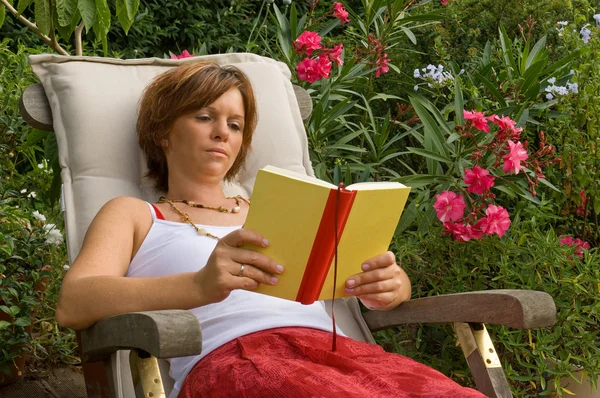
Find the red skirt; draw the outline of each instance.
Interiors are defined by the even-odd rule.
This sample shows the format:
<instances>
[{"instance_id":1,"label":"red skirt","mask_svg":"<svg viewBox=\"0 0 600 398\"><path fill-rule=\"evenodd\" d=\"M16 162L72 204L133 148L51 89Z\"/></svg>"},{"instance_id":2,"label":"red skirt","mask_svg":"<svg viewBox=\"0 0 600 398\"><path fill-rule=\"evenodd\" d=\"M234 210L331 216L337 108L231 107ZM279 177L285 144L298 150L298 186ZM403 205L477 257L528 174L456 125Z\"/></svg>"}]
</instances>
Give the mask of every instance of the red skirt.
<instances>
[{"instance_id":1,"label":"red skirt","mask_svg":"<svg viewBox=\"0 0 600 398\"><path fill-rule=\"evenodd\" d=\"M187 377L179 394L179 398L209 397L214 398L237 397L260 398L350 397L364 398L377 397L484 397L484 395L472 389L465 388L433 369L404 356L385 352L380 346L353 340L349 338L338 336L336 352L331 351L332 334L327 332L308 328L277 328L246 335L229 342L209 354L195 365Z\"/></svg>"}]
</instances>

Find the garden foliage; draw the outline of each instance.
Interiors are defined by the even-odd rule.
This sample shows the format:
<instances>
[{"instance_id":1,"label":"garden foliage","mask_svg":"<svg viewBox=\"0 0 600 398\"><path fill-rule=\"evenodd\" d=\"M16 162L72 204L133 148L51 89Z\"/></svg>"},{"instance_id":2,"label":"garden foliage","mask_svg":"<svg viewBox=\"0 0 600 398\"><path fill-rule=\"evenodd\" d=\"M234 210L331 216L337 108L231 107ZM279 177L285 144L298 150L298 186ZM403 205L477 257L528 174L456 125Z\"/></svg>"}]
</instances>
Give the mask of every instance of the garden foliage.
<instances>
[{"instance_id":1,"label":"garden foliage","mask_svg":"<svg viewBox=\"0 0 600 398\"><path fill-rule=\"evenodd\" d=\"M535 396L552 386L561 396L570 392L558 382L563 375L578 380L585 374L596 380L600 367L600 265L598 216L600 212L600 154L598 150L600 102L600 11L586 1L439 1L388 0L219 2L203 5L178 0L165 7L162 3L142 0L130 30L107 29L108 54L125 57L160 56L182 57L228 51L251 51L285 62L293 73L293 83L304 87L312 95L314 110L306 124L311 159L317 177L334 182L397 180L414 188L391 245L412 280L414 297L487 289L533 289L547 292L554 298L558 312L554 327L526 331L490 326L490 330L516 396ZM24 60L23 36L13 28L10 42L4 42L0 55L9 72L0 72L0 85L6 106L0 115L3 134L0 158L10 172L2 183L0 209L11 216L10 238L37 254L60 271L64 259L56 247L46 243L41 213L60 227L60 219L51 199L57 197L57 169L52 136L27 127L18 119L16 99L28 81L6 94L11 73L22 73L33 81ZM388 349L406 353L446 373L463 384L473 383L450 326L423 326L380 332L376 338ZM5 260L5 264L47 264L19 254L25 260ZM98 41L83 43L87 54L98 53ZM22 244L26 232L37 236L35 243ZM27 197L33 189L40 197Z\"/></svg>"}]
</instances>

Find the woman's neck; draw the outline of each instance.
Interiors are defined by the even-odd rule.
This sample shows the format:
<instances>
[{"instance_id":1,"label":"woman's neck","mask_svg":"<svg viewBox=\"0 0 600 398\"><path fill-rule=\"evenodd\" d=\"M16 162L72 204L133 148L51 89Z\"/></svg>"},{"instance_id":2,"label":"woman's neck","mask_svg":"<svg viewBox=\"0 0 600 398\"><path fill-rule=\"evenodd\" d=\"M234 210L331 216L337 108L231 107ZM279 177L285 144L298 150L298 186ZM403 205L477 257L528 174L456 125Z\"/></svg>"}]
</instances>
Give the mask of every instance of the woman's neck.
<instances>
[{"instance_id":1,"label":"woman's neck","mask_svg":"<svg viewBox=\"0 0 600 398\"><path fill-rule=\"evenodd\" d=\"M169 189L166 196L167 199L187 200L208 205L214 204L218 204L225 199L225 195L223 191L221 180L216 180L204 181L200 184L199 181L189 181L185 182L176 180L172 182L169 178Z\"/></svg>"}]
</instances>

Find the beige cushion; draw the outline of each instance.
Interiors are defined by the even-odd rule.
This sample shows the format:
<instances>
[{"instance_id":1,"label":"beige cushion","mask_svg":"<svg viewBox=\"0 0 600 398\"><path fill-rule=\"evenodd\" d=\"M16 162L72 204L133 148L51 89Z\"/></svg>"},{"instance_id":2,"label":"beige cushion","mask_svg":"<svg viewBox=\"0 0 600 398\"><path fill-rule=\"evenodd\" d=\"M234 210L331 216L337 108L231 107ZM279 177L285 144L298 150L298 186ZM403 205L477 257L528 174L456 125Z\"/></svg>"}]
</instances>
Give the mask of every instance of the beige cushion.
<instances>
[{"instance_id":1,"label":"beige cushion","mask_svg":"<svg viewBox=\"0 0 600 398\"><path fill-rule=\"evenodd\" d=\"M255 135L252 154L248 157L245 171L240 173L238 180L246 197L250 194L257 171L268 163L295 171L312 174L307 148L307 139L290 79L290 72L284 64L252 54L224 54L181 60L149 59L121 60L96 57L72 57L52 55L32 55L29 61L44 87L51 107L58 144L64 185L65 206L69 207L67 214L68 245L70 259L74 259L80 248L86 231L92 219L101 206L113 197L125 195L154 200L158 195L144 176L146 169L142 153L138 146L135 131L138 101L142 91L152 78L169 68L185 62L204 59L221 64L232 64L243 70L249 77L255 90L258 104L259 121Z\"/></svg>"},{"instance_id":2,"label":"beige cushion","mask_svg":"<svg viewBox=\"0 0 600 398\"><path fill-rule=\"evenodd\" d=\"M69 257L73 261L79 251L89 224L103 204L114 197L126 195L154 201L158 195L144 176L146 169L144 157L138 146L135 131L138 101L143 89L153 77L171 67L187 62L204 59L218 63L236 65L248 75L255 89L258 106L259 120L252 148L244 171L239 174L236 184L225 188L231 193L250 196L257 171L268 164L312 175L306 135L290 79L290 73L285 64L252 54L224 54L180 60L150 59L126 60L90 57L68 57L53 55L34 55L29 58L34 71L39 76L51 106L62 171L63 193ZM344 333L358 340L373 341L358 308L356 300L339 300L336 304L336 319ZM118 397L133 396L126 351L113 355ZM169 392L173 382L165 378L165 383Z\"/></svg>"}]
</instances>

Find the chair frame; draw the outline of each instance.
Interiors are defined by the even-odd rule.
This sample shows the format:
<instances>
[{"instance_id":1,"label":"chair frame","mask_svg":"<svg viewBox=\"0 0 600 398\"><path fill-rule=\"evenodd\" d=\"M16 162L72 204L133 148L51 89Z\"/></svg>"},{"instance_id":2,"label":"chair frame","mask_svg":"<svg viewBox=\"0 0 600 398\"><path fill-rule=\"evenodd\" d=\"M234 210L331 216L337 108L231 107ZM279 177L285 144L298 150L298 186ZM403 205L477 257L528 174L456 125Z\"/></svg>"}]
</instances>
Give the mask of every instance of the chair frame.
<instances>
[{"instance_id":1,"label":"chair frame","mask_svg":"<svg viewBox=\"0 0 600 398\"><path fill-rule=\"evenodd\" d=\"M519 329L528 329L552 326L556 319L556 308L552 297L545 292L526 290L492 290L452 294L414 299L404 303L389 312L372 310L362 314L365 321L371 332L403 325L423 323L452 323L478 390L487 396L502 398L513 396L485 324L502 325ZM138 312L112 316L101 320L91 327L78 333L80 353L84 369L88 398L115 397L117 387L113 385L111 355L119 350L131 349L130 364L137 397L164 397L165 393L160 376L157 358L170 358L200 354L202 347L202 333L199 321L191 312L179 310ZM40 83L26 88L20 100L20 112L26 123L40 130L53 131L52 113L44 89ZM312 112L311 97L303 88L294 86L302 118L306 121Z\"/></svg>"}]
</instances>

